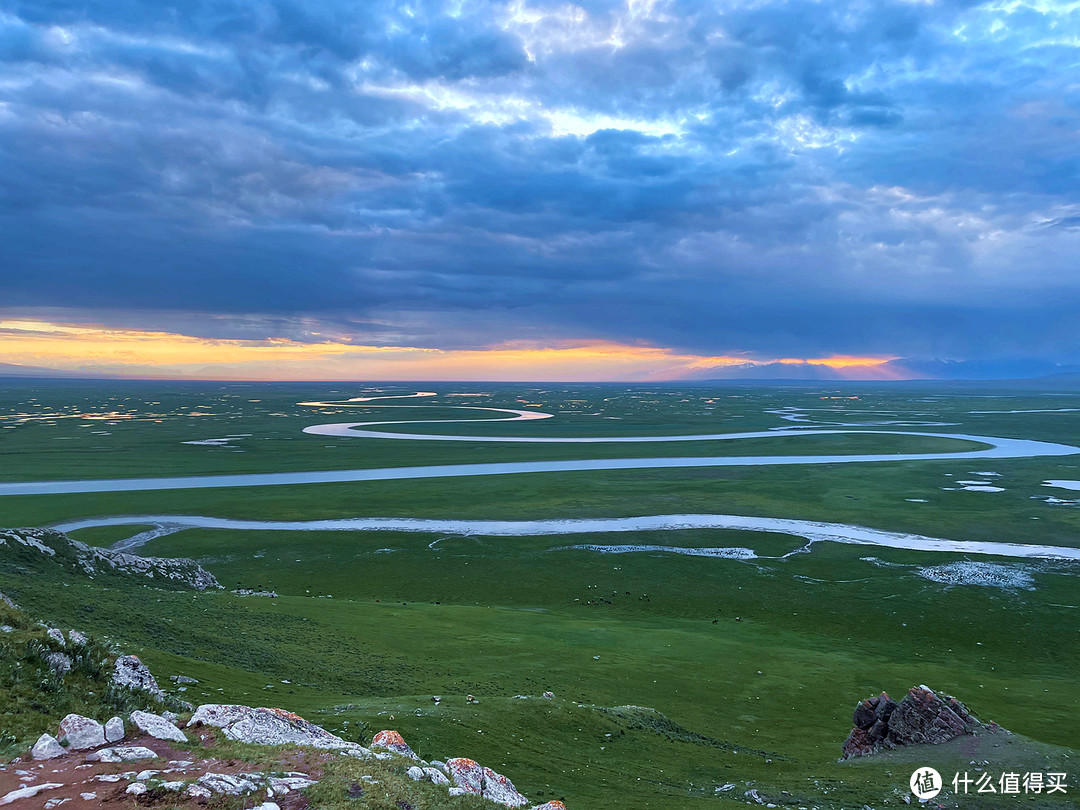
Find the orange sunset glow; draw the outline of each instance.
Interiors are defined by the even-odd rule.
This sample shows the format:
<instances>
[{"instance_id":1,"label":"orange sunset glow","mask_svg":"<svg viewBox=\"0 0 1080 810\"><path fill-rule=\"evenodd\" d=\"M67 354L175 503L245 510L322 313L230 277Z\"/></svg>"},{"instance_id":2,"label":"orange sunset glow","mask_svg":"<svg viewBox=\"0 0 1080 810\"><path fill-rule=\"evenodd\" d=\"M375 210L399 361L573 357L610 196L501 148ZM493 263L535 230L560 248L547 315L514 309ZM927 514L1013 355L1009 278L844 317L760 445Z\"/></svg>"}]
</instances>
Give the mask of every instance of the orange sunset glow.
<instances>
[{"instance_id":1,"label":"orange sunset glow","mask_svg":"<svg viewBox=\"0 0 1080 810\"><path fill-rule=\"evenodd\" d=\"M713 356L682 353L668 348L597 341L566 342L550 345L510 342L479 349L438 349L421 347L357 345L337 342L303 342L281 338L259 340L211 339L167 332L146 331L24 320L0 320L0 357L10 364L61 371L137 377L239 380L330 380L353 379L414 380L431 379L546 380L668 380L707 375L709 369L749 365L810 363L838 370L857 369L862 372L887 363L890 358L841 356L809 359L753 359L732 355Z\"/></svg>"}]
</instances>

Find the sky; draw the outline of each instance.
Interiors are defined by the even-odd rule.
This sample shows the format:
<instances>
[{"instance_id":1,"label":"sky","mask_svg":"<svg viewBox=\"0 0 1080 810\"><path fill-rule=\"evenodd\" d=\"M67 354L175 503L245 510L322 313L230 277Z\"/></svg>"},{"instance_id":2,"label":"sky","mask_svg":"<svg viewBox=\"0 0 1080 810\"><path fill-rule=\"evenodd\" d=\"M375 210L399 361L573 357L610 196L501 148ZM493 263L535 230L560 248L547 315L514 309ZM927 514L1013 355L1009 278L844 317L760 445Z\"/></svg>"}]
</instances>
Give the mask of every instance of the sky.
<instances>
[{"instance_id":1,"label":"sky","mask_svg":"<svg viewBox=\"0 0 1080 810\"><path fill-rule=\"evenodd\" d=\"M9 2L0 7L0 365L145 376L275 379L678 379L764 368L822 368L841 376L908 377L934 365L1052 369L1080 363L1080 2L653 0L557 2L427 2L238 0Z\"/></svg>"}]
</instances>

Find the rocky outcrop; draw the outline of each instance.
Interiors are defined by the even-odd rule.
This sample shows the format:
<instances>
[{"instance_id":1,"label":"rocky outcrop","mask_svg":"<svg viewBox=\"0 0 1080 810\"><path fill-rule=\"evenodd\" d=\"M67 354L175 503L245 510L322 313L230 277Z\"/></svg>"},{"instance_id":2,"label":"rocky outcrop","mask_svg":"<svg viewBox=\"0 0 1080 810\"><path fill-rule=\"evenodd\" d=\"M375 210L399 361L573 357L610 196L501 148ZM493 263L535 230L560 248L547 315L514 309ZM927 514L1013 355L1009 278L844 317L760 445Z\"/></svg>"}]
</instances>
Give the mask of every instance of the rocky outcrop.
<instances>
[{"instance_id":1,"label":"rocky outcrop","mask_svg":"<svg viewBox=\"0 0 1080 810\"><path fill-rule=\"evenodd\" d=\"M297 715L278 708L253 708L241 705L207 704L198 707L187 725L188 728L204 725L219 727L229 739L256 745L298 745L366 754L367 750L355 743L346 741Z\"/></svg>"},{"instance_id":2,"label":"rocky outcrop","mask_svg":"<svg viewBox=\"0 0 1080 810\"><path fill-rule=\"evenodd\" d=\"M164 693L158 685L154 677L146 665L142 663L138 657L133 655L126 655L116 659L112 679L112 683L118 686L145 691L160 699L164 697Z\"/></svg>"},{"instance_id":3,"label":"rocky outcrop","mask_svg":"<svg viewBox=\"0 0 1080 810\"><path fill-rule=\"evenodd\" d=\"M190 559L143 557L128 553L93 547L53 530L32 528L22 529L0 530L0 547L31 549L92 576L105 572L113 572L161 580L197 590L221 587L214 576Z\"/></svg>"},{"instance_id":4,"label":"rocky outcrop","mask_svg":"<svg viewBox=\"0 0 1080 810\"><path fill-rule=\"evenodd\" d=\"M972 715L964 704L949 695L936 693L926 685L912 688L900 702L893 701L885 692L860 702L853 713L853 727L842 747L843 759L871 755L882 749L892 749L904 746L943 743L964 734L971 734L983 729L995 729L995 725L985 725Z\"/></svg>"}]
</instances>

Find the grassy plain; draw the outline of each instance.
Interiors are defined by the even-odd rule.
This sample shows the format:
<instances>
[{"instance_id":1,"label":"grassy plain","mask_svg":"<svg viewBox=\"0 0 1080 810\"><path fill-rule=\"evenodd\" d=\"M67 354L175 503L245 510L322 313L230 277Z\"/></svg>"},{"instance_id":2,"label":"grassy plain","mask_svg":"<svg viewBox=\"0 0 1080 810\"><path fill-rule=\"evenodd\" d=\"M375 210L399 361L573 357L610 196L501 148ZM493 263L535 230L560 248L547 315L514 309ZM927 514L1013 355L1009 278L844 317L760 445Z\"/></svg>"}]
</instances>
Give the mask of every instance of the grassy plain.
<instances>
[{"instance_id":1,"label":"grassy plain","mask_svg":"<svg viewBox=\"0 0 1080 810\"><path fill-rule=\"evenodd\" d=\"M750 532L685 531L535 538L444 537L418 533L188 531L156 539L141 553L196 557L226 585L274 589L277 599L111 585L67 575L51 587L0 566L0 588L39 616L111 635L146 658L160 677L178 672L200 679L185 698L284 706L349 737L395 727L426 757L469 755L509 775L531 799L566 798L572 809L610 807L678 808L728 805L753 786L783 806L847 807L899 801L913 765L900 760L836 763L857 699L922 683L959 695L980 715L1048 746L1080 747L1072 709L1080 703L1080 608L1074 564L982 558L1030 576L1034 589L946 585L923 577L923 569L964 557L827 543L781 559L805 544L800 538ZM39 525L100 514L193 514L300 520L342 516L463 517L521 519L711 512L825 520L960 539L1080 546L1080 510L1043 499L1070 493L1041 486L1047 478L1079 478L1080 457L997 461L928 460L869 464L573 473L283 487L1 498L0 525ZM149 420L0 420L2 476L17 480L638 455L744 454L770 452L747 442L641 445L520 445L360 440L305 436L299 427L321 421L363 421L363 415L307 413L296 401L362 394L340 386L70 386L31 386L6 389L8 412L23 413L33 397L49 413L88 413L117 397ZM542 392L531 387L453 386L444 393L492 391L465 403L520 408L533 401L559 416L543 422L442 426L460 433L630 435L758 430L783 425L775 409L845 406L863 413L807 412L820 421L938 421L952 424L898 429L1012 436L1080 444L1080 413L972 413L1076 407L1080 395L840 388L680 388L591 386ZM809 437L760 440L781 454L953 448L934 438ZM649 552L608 556L560 547L586 543L752 547L763 559L743 561ZM1027 747L1008 756L1067 766L1064 750ZM925 755L944 772L967 763L960 752L942 749ZM90 529L74 535L102 545L139 529ZM233 450L179 442L248 433ZM371 409L372 419L421 418L428 410ZM992 479L1004 492L964 492L955 481ZM224 402L232 409L214 417L184 416Z\"/></svg>"}]
</instances>

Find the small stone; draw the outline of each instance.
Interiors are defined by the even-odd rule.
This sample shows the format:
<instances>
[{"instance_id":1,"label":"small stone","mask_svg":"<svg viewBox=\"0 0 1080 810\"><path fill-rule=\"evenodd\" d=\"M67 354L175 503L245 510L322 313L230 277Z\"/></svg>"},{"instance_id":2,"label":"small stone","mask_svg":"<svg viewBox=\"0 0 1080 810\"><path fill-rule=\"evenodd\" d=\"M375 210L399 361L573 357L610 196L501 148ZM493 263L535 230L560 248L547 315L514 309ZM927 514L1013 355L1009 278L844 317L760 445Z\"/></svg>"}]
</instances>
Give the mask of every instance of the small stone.
<instances>
[{"instance_id":1,"label":"small stone","mask_svg":"<svg viewBox=\"0 0 1080 810\"><path fill-rule=\"evenodd\" d=\"M47 631L47 635L62 646L66 645L66 639L63 632L56 628L49 628Z\"/></svg>"},{"instance_id":2,"label":"small stone","mask_svg":"<svg viewBox=\"0 0 1080 810\"><path fill-rule=\"evenodd\" d=\"M97 798L97 794L93 792L84 792L80 794L80 798L85 801L89 801L93 800Z\"/></svg>"},{"instance_id":3,"label":"small stone","mask_svg":"<svg viewBox=\"0 0 1080 810\"><path fill-rule=\"evenodd\" d=\"M417 766L413 766L407 769L406 774L408 777L414 781L421 781L425 779L425 773L423 769Z\"/></svg>"},{"instance_id":4,"label":"small stone","mask_svg":"<svg viewBox=\"0 0 1080 810\"><path fill-rule=\"evenodd\" d=\"M126 788L125 793L136 796L146 793L148 789L146 785L140 782L134 782Z\"/></svg>"},{"instance_id":5,"label":"small stone","mask_svg":"<svg viewBox=\"0 0 1080 810\"><path fill-rule=\"evenodd\" d=\"M87 636L76 630L72 629L68 631L68 638L72 645L81 646L85 646L88 642Z\"/></svg>"},{"instance_id":6,"label":"small stone","mask_svg":"<svg viewBox=\"0 0 1080 810\"><path fill-rule=\"evenodd\" d=\"M60 757L65 755L66 751L54 737L46 733L41 735L31 749L31 754L34 760L45 760Z\"/></svg>"}]
</instances>

